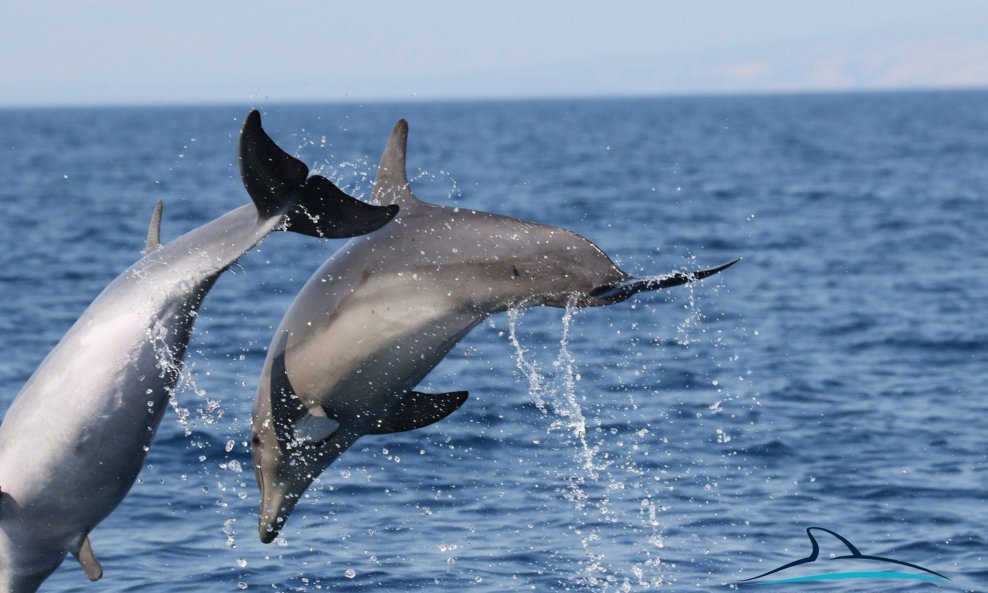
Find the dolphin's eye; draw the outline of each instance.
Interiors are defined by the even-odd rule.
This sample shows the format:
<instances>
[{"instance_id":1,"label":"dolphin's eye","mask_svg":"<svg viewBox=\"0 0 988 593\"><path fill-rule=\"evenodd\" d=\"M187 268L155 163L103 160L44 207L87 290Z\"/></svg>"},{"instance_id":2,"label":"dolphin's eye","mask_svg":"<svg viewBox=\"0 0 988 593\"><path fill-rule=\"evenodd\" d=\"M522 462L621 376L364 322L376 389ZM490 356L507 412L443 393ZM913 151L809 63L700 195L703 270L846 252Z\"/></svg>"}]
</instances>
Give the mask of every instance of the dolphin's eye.
<instances>
[{"instance_id":1,"label":"dolphin's eye","mask_svg":"<svg viewBox=\"0 0 988 593\"><path fill-rule=\"evenodd\" d=\"M260 439L259 435L255 434L252 438L252 444L255 445L260 445Z\"/></svg>"},{"instance_id":2,"label":"dolphin's eye","mask_svg":"<svg viewBox=\"0 0 988 593\"><path fill-rule=\"evenodd\" d=\"M512 278L517 278L520 276L520 272L516 266L513 266L512 271Z\"/></svg>"}]
</instances>

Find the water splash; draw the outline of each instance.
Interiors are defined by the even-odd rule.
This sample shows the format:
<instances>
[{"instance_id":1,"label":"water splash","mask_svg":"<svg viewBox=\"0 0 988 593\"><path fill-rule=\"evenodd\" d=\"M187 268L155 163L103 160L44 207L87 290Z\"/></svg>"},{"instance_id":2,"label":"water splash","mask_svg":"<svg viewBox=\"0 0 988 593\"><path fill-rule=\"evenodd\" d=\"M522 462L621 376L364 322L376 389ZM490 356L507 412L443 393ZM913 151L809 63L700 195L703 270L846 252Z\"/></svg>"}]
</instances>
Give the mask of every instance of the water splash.
<instances>
[{"instance_id":1,"label":"water splash","mask_svg":"<svg viewBox=\"0 0 988 593\"><path fill-rule=\"evenodd\" d=\"M197 452L198 472L205 481L215 483L215 493L214 507L224 516L223 531L230 549L236 548L236 530L233 526L237 519L228 515L231 504L227 497L231 494L241 500L247 498L248 486L242 475L244 471L240 462L231 457L237 442L229 439L219 447L196 432L196 428L206 428L218 426L224 415L222 402L209 396L207 390L199 385L196 379L197 361L206 355L200 350L186 352L183 361L172 344L168 327L160 320L156 320L153 326L145 333L154 353L160 379L171 379L172 387L167 389L168 403L175 413L175 418L191 450ZM177 396L179 392L190 392L197 398L191 406L183 406ZM221 456L223 460L214 466L210 460ZM210 492L209 487L203 486L203 492Z\"/></svg>"},{"instance_id":2,"label":"water splash","mask_svg":"<svg viewBox=\"0 0 988 593\"><path fill-rule=\"evenodd\" d=\"M537 362L530 362L525 357L526 350L522 346L517 336L517 326L525 311L519 308L510 308L507 313L509 324L509 340L515 352L516 365L523 376L527 378L529 385L529 394L537 408L544 414L548 413L543 395L544 389L544 378Z\"/></svg>"},{"instance_id":3,"label":"water splash","mask_svg":"<svg viewBox=\"0 0 988 593\"><path fill-rule=\"evenodd\" d=\"M555 378L552 391L552 409L559 418L550 425L550 429L567 432L578 444L578 455L584 475L577 476L571 482L571 490L578 509L582 509L586 496L581 487L585 479L599 480L598 470L605 469L606 465L599 465L596 457L599 447L592 447L587 440L587 422L580 402L582 398L576 393L577 382L580 378L575 369L575 360L569 349L570 330L575 312L575 301L571 300L567 305L562 318L562 330L558 353L552 364Z\"/></svg>"},{"instance_id":4,"label":"water splash","mask_svg":"<svg viewBox=\"0 0 988 593\"><path fill-rule=\"evenodd\" d=\"M694 331L703 318L703 314L697 302L696 285L694 281L683 286L687 292L687 302L682 306L688 313L686 317L676 326L676 340L679 345L687 347L696 340ZM693 268L697 268L696 256L690 256L688 258Z\"/></svg>"},{"instance_id":5,"label":"water splash","mask_svg":"<svg viewBox=\"0 0 988 593\"><path fill-rule=\"evenodd\" d=\"M648 425L641 425L634 412L639 409L635 392L625 392L628 408L613 418L619 426L605 427L605 419L588 413L587 394L581 393L579 365L572 348L577 310L571 302L563 312L559 342L551 363L540 362L523 344L520 333L525 312L521 309L509 309L507 337L513 349L516 367L528 383L530 400L550 420L549 432L560 437L561 447L573 449L574 466L545 468L550 477L567 485L565 498L571 502L577 525L572 531L579 539L584 558L575 581L578 588L597 591L617 591L652 590L667 584L661 553L665 546L661 514L669 509L661 502L673 483L646 460L657 444L666 445L669 441ZM686 348L702 339L704 315L692 286L683 305L687 315L674 326L676 342ZM603 541L603 534L617 528L635 543L622 545L621 557L609 557L613 542ZM634 507L623 503L629 499L638 501ZM612 504L613 497L621 499Z\"/></svg>"}]
</instances>

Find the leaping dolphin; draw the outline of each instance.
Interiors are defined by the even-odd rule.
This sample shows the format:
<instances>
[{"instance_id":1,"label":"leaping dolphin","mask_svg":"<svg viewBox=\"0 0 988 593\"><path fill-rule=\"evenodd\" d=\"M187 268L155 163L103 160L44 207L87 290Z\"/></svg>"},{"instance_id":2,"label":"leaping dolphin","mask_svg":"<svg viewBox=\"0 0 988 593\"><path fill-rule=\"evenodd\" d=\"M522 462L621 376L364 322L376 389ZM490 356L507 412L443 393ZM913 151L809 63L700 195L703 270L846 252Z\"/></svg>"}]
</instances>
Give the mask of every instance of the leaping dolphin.
<instances>
[{"instance_id":1,"label":"leaping dolphin","mask_svg":"<svg viewBox=\"0 0 988 593\"><path fill-rule=\"evenodd\" d=\"M619 269L596 245L571 231L480 211L434 205L419 201L411 192L406 174L407 123L403 120L396 125L382 157L372 196L381 203L401 206L400 214L386 227L348 242L312 276L288 309L270 345L257 392L252 422L252 457L260 492L259 535L265 544L276 537L304 491L321 472L363 435L392 433L424 427L451 414L467 399L467 391L428 395L413 389L469 331L489 315L522 306L596 306L620 302L639 292L683 284L717 273L735 262L704 271L678 272L657 278L635 278Z\"/></svg>"},{"instance_id":2,"label":"leaping dolphin","mask_svg":"<svg viewBox=\"0 0 988 593\"><path fill-rule=\"evenodd\" d=\"M10 406L0 428L0 593L33 593L61 563L68 552L74 554L91 580L99 579L103 571L90 546L88 533L117 506L134 483L177 380L199 305L220 274L275 229L328 237L348 237L377 229L395 217L397 206L376 207L353 199L322 177L308 175L308 167L280 150L261 128L260 116L255 110L245 120L239 144L241 174L254 204L242 206L163 246L159 245L160 204L155 208L143 258L122 273L98 296L36 370Z\"/></svg>"}]
</instances>

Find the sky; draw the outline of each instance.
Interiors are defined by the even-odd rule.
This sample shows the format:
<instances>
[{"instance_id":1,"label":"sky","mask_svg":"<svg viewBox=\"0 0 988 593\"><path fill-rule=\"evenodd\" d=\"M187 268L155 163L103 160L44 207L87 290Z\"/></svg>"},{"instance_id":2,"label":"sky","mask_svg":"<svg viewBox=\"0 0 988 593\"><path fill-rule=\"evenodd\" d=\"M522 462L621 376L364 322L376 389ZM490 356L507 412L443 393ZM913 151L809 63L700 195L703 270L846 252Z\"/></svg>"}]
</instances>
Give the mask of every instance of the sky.
<instances>
[{"instance_id":1,"label":"sky","mask_svg":"<svg viewBox=\"0 0 988 593\"><path fill-rule=\"evenodd\" d=\"M988 87L988 2L973 0L692 1L634 0L605 2L546 0L472 2L468 0L386 1L126 0L11 0L0 7L0 106L92 105L352 101L800 92Z\"/></svg>"}]
</instances>

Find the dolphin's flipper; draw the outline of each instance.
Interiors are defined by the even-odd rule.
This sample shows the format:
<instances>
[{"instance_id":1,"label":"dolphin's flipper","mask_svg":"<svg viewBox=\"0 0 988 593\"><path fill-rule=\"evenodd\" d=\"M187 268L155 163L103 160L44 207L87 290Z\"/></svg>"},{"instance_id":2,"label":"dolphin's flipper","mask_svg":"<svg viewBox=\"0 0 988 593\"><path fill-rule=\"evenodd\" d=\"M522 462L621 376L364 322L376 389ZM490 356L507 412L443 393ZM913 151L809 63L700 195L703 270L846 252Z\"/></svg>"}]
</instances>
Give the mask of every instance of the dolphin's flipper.
<instances>
[{"instance_id":1,"label":"dolphin's flipper","mask_svg":"<svg viewBox=\"0 0 988 593\"><path fill-rule=\"evenodd\" d=\"M408 131L408 125L406 120L400 119L395 126L382 155L373 191L372 198L381 204L397 205L403 208L409 208L421 203L410 190L406 172L406 154Z\"/></svg>"},{"instance_id":2,"label":"dolphin's flipper","mask_svg":"<svg viewBox=\"0 0 988 593\"><path fill-rule=\"evenodd\" d=\"M146 242L144 253L146 254L151 252L160 246L160 227L162 218L163 206L163 201L158 201L155 205L147 233Z\"/></svg>"},{"instance_id":3,"label":"dolphin's flipper","mask_svg":"<svg viewBox=\"0 0 988 593\"><path fill-rule=\"evenodd\" d=\"M414 391L410 391L400 398L399 402L384 419L378 421L368 434L386 434L413 430L430 425L448 416L458 409L467 400L468 392L464 391L436 394L430 394Z\"/></svg>"},{"instance_id":4,"label":"dolphin's flipper","mask_svg":"<svg viewBox=\"0 0 988 593\"><path fill-rule=\"evenodd\" d=\"M361 202L344 193L327 179L317 175L308 178L309 170L304 163L283 151L262 129L260 115L256 110L251 112L245 121L239 143L239 157L242 182L263 219L285 214L287 221L286 230L324 238L341 238L361 235L381 227L397 215L397 206L379 207Z\"/></svg>"},{"instance_id":5,"label":"dolphin's flipper","mask_svg":"<svg viewBox=\"0 0 988 593\"><path fill-rule=\"evenodd\" d=\"M90 581L94 581L98 580L102 577L103 571L100 563L96 558L93 552L88 536L86 536L77 550L73 550L73 554L83 569Z\"/></svg>"},{"instance_id":6,"label":"dolphin's flipper","mask_svg":"<svg viewBox=\"0 0 988 593\"><path fill-rule=\"evenodd\" d=\"M327 439L339 429L340 424L334 420L326 416L324 411L320 407L316 407L309 410L307 414L295 423L294 432L294 437L296 441L304 443L318 443Z\"/></svg>"}]
</instances>

